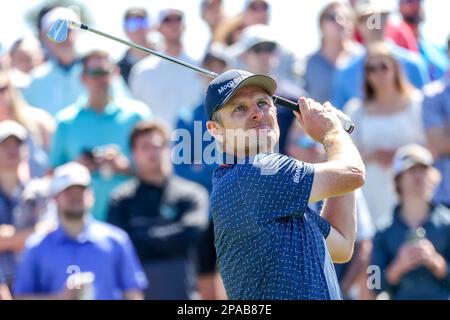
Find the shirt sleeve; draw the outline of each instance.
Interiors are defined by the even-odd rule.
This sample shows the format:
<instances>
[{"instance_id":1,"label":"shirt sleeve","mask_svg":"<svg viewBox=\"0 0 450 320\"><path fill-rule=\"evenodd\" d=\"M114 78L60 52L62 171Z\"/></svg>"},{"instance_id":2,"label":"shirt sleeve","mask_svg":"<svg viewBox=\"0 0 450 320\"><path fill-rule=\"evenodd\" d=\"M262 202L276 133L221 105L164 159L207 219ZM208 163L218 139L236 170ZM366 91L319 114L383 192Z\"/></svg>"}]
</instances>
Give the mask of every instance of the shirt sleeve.
<instances>
[{"instance_id":1,"label":"shirt sleeve","mask_svg":"<svg viewBox=\"0 0 450 320\"><path fill-rule=\"evenodd\" d=\"M444 102L439 100L440 96L438 95L430 97L430 96L425 97L423 102L422 115L422 119L425 131L433 128L439 128L445 126L445 117Z\"/></svg>"},{"instance_id":2,"label":"shirt sleeve","mask_svg":"<svg viewBox=\"0 0 450 320\"><path fill-rule=\"evenodd\" d=\"M69 161L68 157L66 153L65 146L67 141L65 135L65 124L59 123L54 134L52 138L49 157L50 167L55 168Z\"/></svg>"},{"instance_id":3,"label":"shirt sleeve","mask_svg":"<svg viewBox=\"0 0 450 320\"><path fill-rule=\"evenodd\" d=\"M37 277L36 273L37 271L37 265L35 248L26 248L23 254L21 262L19 265L13 285L13 295L15 296L40 293L39 291Z\"/></svg>"},{"instance_id":4,"label":"shirt sleeve","mask_svg":"<svg viewBox=\"0 0 450 320\"><path fill-rule=\"evenodd\" d=\"M118 268L119 286L123 292L131 290L143 290L147 288L148 284L145 274L142 269L142 267L138 258L136 252L132 243L128 236L124 232L124 238L119 247Z\"/></svg>"},{"instance_id":5,"label":"shirt sleeve","mask_svg":"<svg viewBox=\"0 0 450 320\"><path fill-rule=\"evenodd\" d=\"M326 239L328 236L331 230L331 226L329 222L318 213L308 208L308 218L312 219L312 220L317 226L324 237Z\"/></svg>"},{"instance_id":6,"label":"shirt sleeve","mask_svg":"<svg viewBox=\"0 0 450 320\"><path fill-rule=\"evenodd\" d=\"M265 217L270 220L288 217L302 217L306 211L308 204L314 176L314 169L313 165L302 162L281 154L262 154L255 157L253 164L248 166L244 166L240 175L239 184L242 190L241 194L243 203L251 210L257 207L259 212L263 212Z\"/></svg>"}]
</instances>

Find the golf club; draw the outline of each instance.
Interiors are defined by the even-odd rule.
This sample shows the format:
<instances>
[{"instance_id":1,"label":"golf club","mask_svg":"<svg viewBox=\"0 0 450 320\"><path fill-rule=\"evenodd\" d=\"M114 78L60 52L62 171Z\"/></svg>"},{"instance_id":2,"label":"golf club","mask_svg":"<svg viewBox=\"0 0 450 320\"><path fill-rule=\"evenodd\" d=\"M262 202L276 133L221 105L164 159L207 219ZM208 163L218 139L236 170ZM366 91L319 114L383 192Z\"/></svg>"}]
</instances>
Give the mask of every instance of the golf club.
<instances>
[{"instance_id":1,"label":"golf club","mask_svg":"<svg viewBox=\"0 0 450 320\"><path fill-rule=\"evenodd\" d=\"M57 43L63 42L67 39L69 28L85 30L121 43L128 46L138 49L145 52L173 62L201 73L211 78L216 78L218 74L184 61L175 58L164 54L155 50L141 46L135 43L121 39L90 27L81 23L64 19L58 19L50 28L46 36L51 40ZM299 105L296 103L287 99L274 95L273 98L274 103L287 108L300 112ZM354 125L349 117L339 110L339 115L342 125L346 132L352 133L354 129Z\"/></svg>"}]
</instances>

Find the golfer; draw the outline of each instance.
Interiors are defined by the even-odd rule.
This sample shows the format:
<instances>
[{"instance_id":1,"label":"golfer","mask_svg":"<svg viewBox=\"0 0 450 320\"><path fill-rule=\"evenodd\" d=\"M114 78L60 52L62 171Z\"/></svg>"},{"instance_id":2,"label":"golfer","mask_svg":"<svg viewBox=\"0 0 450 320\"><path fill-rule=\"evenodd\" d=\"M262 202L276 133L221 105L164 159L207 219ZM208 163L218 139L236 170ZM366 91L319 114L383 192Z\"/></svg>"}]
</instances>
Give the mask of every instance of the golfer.
<instances>
[{"instance_id":1,"label":"golfer","mask_svg":"<svg viewBox=\"0 0 450 320\"><path fill-rule=\"evenodd\" d=\"M237 70L229 70L216 78L209 84L205 99L205 112L208 119L207 128L229 159L214 172L211 201L219 268L229 299L342 299L333 264L347 262L352 256L356 232L356 217L354 191L364 184L365 170L362 160L349 135L345 132L337 115L337 110L328 103L322 105L310 99L301 98L299 102L301 113L295 112L296 119L309 136L324 146L327 158L326 162L318 164L305 163L273 151L279 138L279 127L277 121L277 110L272 100L277 85L272 78ZM320 215L308 208L308 202L314 202L327 199Z\"/></svg>"}]
</instances>

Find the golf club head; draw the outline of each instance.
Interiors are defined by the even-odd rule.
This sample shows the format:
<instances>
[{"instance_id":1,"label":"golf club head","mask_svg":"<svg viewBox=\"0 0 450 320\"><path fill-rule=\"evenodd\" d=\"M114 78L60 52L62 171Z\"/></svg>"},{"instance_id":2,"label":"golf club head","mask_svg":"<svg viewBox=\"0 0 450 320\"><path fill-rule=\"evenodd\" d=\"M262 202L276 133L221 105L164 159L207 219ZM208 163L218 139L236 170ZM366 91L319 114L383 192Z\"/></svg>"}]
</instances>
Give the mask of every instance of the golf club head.
<instances>
[{"instance_id":1,"label":"golf club head","mask_svg":"<svg viewBox=\"0 0 450 320\"><path fill-rule=\"evenodd\" d=\"M66 41L68 34L69 28L69 24L67 20L63 19L58 19L50 28L47 33L47 37L52 41L57 43L61 43L65 41Z\"/></svg>"}]
</instances>

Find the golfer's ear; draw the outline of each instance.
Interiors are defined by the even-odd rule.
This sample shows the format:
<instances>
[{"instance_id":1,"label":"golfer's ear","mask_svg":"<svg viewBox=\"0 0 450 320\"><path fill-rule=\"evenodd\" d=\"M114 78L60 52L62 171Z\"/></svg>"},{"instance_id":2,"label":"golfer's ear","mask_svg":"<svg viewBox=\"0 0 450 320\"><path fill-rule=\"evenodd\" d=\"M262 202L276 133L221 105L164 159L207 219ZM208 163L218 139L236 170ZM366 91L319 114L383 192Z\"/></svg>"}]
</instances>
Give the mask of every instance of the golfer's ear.
<instances>
[{"instance_id":1,"label":"golfer's ear","mask_svg":"<svg viewBox=\"0 0 450 320\"><path fill-rule=\"evenodd\" d=\"M221 125L214 121L209 120L206 124L207 129L211 136L213 136L217 141L222 142L223 142L223 129L221 126Z\"/></svg>"}]
</instances>

